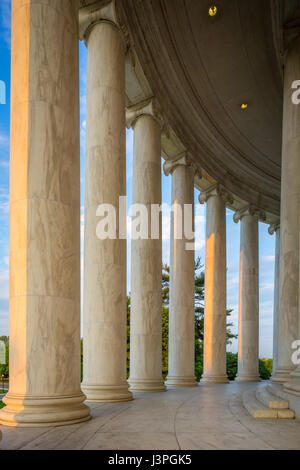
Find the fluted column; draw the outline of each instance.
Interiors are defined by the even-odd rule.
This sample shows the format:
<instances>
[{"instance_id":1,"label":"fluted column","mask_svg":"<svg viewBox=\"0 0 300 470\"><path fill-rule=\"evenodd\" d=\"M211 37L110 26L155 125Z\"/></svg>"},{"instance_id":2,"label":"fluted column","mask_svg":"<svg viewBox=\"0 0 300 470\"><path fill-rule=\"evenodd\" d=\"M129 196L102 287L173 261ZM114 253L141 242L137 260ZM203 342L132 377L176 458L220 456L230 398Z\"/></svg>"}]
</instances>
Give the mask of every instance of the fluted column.
<instances>
[{"instance_id":1,"label":"fluted column","mask_svg":"<svg viewBox=\"0 0 300 470\"><path fill-rule=\"evenodd\" d=\"M258 366L259 356L259 269L258 246L258 219L265 217L260 212L250 206L244 209L235 213L234 218L235 222L241 221L240 236L240 275L239 298L239 321L238 344L238 371L236 380L245 382L252 381L260 381Z\"/></svg>"},{"instance_id":2,"label":"fluted column","mask_svg":"<svg viewBox=\"0 0 300 470\"><path fill-rule=\"evenodd\" d=\"M274 381L284 383L283 390L289 394L296 396L295 409L300 396L300 372L299 357L300 321L299 290L300 281L299 272L299 206L300 184L300 162L299 155L300 133L300 118L299 81L296 85L292 82L300 78L300 19L293 23L295 38L287 53L284 71L284 97L283 130L282 172L281 199L281 212L282 228L281 233L284 238L281 242L280 250L285 250L286 258L281 252L280 265L280 303L278 337L279 338L278 365ZM287 297L287 293L295 298L289 298L288 306L284 306L283 302ZM296 87L298 100L293 99L292 94Z\"/></svg>"},{"instance_id":3,"label":"fluted column","mask_svg":"<svg viewBox=\"0 0 300 470\"><path fill-rule=\"evenodd\" d=\"M169 331L169 352L167 386L196 386L197 384L194 373L195 363L195 317L194 294L195 287L194 272L194 248L190 245L195 241L188 238L184 228L184 219L185 205L189 205L192 210L192 217L194 212L194 169L185 154L173 162L166 162L164 166L166 174L172 173L172 200L173 210L171 216L170 274Z\"/></svg>"},{"instance_id":4,"label":"fluted column","mask_svg":"<svg viewBox=\"0 0 300 470\"><path fill-rule=\"evenodd\" d=\"M83 352L84 358L82 387L89 402L126 401L132 398L126 379L126 233L121 236L127 222L119 219L119 197L126 195L125 106L125 44L117 23L113 1L103 8L93 5L80 10L81 37L86 41L88 52L87 88L86 159L85 228L84 251L84 329ZM101 219L96 215L101 204L109 204L115 211L114 223L116 230L115 236L109 232L105 238L96 233L96 228Z\"/></svg>"},{"instance_id":5,"label":"fluted column","mask_svg":"<svg viewBox=\"0 0 300 470\"><path fill-rule=\"evenodd\" d=\"M157 212L155 218L151 221L152 208L156 205L159 209L161 205L161 136L162 122L152 100L147 103L127 110L127 125L134 129L133 184L133 190L132 203L143 206L140 211L136 205L138 218L144 217L145 229L146 233L142 233L137 237L133 237L131 244L131 302L130 325L130 390L135 391L155 392L166 391L162 375L162 248L161 225L161 213ZM157 233L152 233L156 227Z\"/></svg>"},{"instance_id":6,"label":"fluted column","mask_svg":"<svg viewBox=\"0 0 300 470\"><path fill-rule=\"evenodd\" d=\"M217 184L205 191L200 193L199 202L202 203L206 202L206 247L205 270L205 299L204 322L204 367L202 380L205 382L220 383L228 383L226 371L226 200L231 199L228 193Z\"/></svg>"},{"instance_id":7,"label":"fluted column","mask_svg":"<svg viewBox=\"0 0 300 470\"><path fill-rule=\"evenodd\" d=\"M274 375L277 367L278 357L278 325L279 303L279 277L280 255L280 226L279 222L271 225L268 229L270 235L276 234L275 247L275 259L274 282L274 295L273 318L273 366L272 371Z\"/></svg>"},{"instance_id":8,"label":"fluted column","mask_svg":"<svg viewBox=\"0 0 300 470\"><path fill-rule=\"evenodd\" d=\"M278 329L278 359L275 374L272 378L273 382L280 383L286 382L295 366L292 362L292 344L298 337L298 316L299 306L298 302L299 282L299 209L300 175L299 145L300 139L300 106L292 101L294 90L293 82L300 79L300 63L299 59L300 49L300 40L299 38L289 46L290 48L286 55L284 71L284 80L282 150L281 195L281 224L280 257L279 304Z\"/></svg>"},{"instance_id":9,"label":"fluted column","mask_svg":"<svg viewBox=\"0 0 300 470\"><path fill-rule=\"evenodd\" d=\"M89 419L89 409L83 402L85 398L80 387L80 166L79 143L78 11L76 2L37 2L33 0L23 2L12 0L11 148L10 177L10 377L9 391L4 400L7 406L0 411L0 424L11 426L25 426L32 427L71 424Z\"/></svg>"}]
</instances>

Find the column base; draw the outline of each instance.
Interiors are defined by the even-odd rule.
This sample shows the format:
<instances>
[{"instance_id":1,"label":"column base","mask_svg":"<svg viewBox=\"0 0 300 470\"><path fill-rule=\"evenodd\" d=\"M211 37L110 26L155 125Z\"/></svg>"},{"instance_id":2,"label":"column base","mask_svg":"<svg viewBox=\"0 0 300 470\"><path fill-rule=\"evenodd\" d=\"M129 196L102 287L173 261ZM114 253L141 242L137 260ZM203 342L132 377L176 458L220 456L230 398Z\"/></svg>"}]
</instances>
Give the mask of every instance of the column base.
<instances>
[{"instance_id":1,"label":"column base","mask_svg":"<svg viewBox=\"0 0 300 470\"><path fill-rule=\"evenodd\" d=\"M98 385L86 384L82 383L82 389L86 397L87 402L97 402L104 403L130 401L133 399L132 394L128 388L128 384L116 385Z\"/></svg>"},{"instance_id":2,"label":"column base","mask_svg":"<svg viewBox=\"0 0 300 470\"><path fill-rule=\"evenodd\" d=\"M244 375L238 374L235 379L236 382L260 382L261 380L261 378L257 375Z\"/></svg>"},{"instance_id":3,"label":"column base","mask_svg":"<svg viewBox=\"0 0 300 470\"><path fill-rule=\"evenodd\" d=\"M284 384L284 383L289 381L290 380L290 376L293 371L293 369L287 368L278 368L275 372L275 374L271 376L272 383L280 384Z\"/></svg>"},{"instance_id":4,"label":"column base","mask_svg":"<svg viewBox=\"0 0 300 470\"><path fill-rule=\"evenodd\" d=\"M197 383L195 376L189 377L188 377L168 376L166 379L166 384L168 388L171 387L193 387L198 386L198 381Z\"/></svg>"},{"instance_id":5,"label":"column base","mask_svg":"<svg viewBox=\"0 0 300 470\"><path fill-rule=\"evenodd\" d=\"M89 407L84 404L85 396L82 394L75 396L57 397L33 397L21 395L15 395L8 393L2 401L7 405L0 410L0 425L14 427L47 427L69 425L79 423L91 419Z\"/></svg>"},{"instance_id":6,"label":"column base","mask_svg":"<svg viewBox=\"0 0 300 470\"><path fill-rule=\"evenodd\" d=\"M166 387L164 383L163 379L159 380L141 379L129 379L129 382L128 380L130 386L129 390L135 392L164 392L166 391Z\"/></svg>"},{"instance_id":7,"label":"column base","mask_svg":"<svg viewBox=\"0 0 300 470\"><path fill-rule=\"evenodd\" d=\"M283 391L300 397L300 367L296 367L298 368L289 374L289 379L285 384L284 382Z\"/></svg>"},{"instance_id":8,"label":"column base","mask_svg":"<svg viewBox=\"0 0 300 470\"><path fill-rule=\"evenodd\" d=\"M209 383L224 384L228 384L229 382L229 380L226 374L218 375L214 375L204 374L200 381L203 383Z\"/></svg>"}]
</instances>

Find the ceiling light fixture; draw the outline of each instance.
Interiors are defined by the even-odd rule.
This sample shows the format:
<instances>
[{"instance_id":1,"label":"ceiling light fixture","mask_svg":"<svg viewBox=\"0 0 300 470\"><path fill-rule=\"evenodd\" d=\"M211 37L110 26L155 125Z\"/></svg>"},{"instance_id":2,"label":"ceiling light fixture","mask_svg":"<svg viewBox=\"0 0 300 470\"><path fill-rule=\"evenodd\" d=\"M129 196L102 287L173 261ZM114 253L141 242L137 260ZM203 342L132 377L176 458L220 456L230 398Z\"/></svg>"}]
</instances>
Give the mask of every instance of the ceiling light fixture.
<instances>
[{"instance_id":1,"label":"ceiling light fixture","mask_svg":"<svg viewBox=\"0 0 300 470\"><path fill-rule=\"evenodd\" d=\"M211 17L215 16L216 15L218 10L216 6L214 5L212 5L209 9L209 11L208 12Z\"/></svg>"}]
</instances>

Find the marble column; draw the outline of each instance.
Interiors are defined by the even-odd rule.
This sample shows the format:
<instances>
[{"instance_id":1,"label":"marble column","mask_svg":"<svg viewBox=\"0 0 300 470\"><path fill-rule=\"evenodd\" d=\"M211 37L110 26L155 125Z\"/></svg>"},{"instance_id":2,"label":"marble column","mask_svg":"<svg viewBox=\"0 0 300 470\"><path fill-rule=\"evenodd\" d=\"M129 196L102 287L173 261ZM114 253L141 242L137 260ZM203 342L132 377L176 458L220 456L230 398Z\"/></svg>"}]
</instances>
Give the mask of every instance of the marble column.
<instances>
[{"instance_id":1,"label":"marble column","mask_svg":"<svg viewBox=\"0 0 300 470\"><path fill-rule=\"evenodd\" d=\"M38 2L31 0L24 2L12 0L12 44L10 214L10 378L9 391L4 400L7 406L0 411L0 425L31 427L64 425L84 421L90 418L89 408L83 404L85 397L80 388L80 156L79 133L78 14L76 2Z\"/></svg>"},{"instance_id":2,"label":"marble column","mask_svg":"<svg viewBox=\"0 0 300 470\"><path fill-rule=\"evenodd\" d=\"M161 208L161 137L162 121L152 99L147 103L127 110L127 125L134 129L133 184L132 204L143 205L143 212L137 211L136 217L140 218L144 215L145 231L131 241L131 303L130 326L130 390L142 392L160 392L166 390L162 374L162 248L161 225L161 212L156 213L155 220L151 220L151 210L155 204L157 208ZM158 233L151 235L156 226Z\"/></svg>"},{"instance_id":3,"label":"marble column","mask_svg":"<svg viewBox=\"0 0 300 470\"><path fill-rule=\"evenodd\" d=\"M270 235L276 234L275 247L275 259L274 282L274 295L273 318L273 367L272 371L274 375L277 367L278 357L278 325L279 303L279 277L280 255L280 226L279 222L271 225L268 229Z\"/></svg>"},{"instance_id":4,"label":"marble column","mask_svg":"<svg viewBox=\"0 0 300 470\"><path fill-rule=\"evenodd\" d=\"M238 343L238 372L235 380L243 382L260 381L258 366L259 358L259 269L258 246L258 219L264 216L258 211L250 206L235 213L234 218L235 222L241 221L240 238L240 275L239 298L239 320Z\"/></svg>"},{"instance_id":5,"label":"marble column","mask_svg":"<svg viewBox=\"0 0 300 470\"><path fill-rule=\"evenodd\" d=\"M206 191L201 193L199 197L199 202L203 204L206 202L206 246L205 269L205 299L204 322L204 364L202 381L214 383L228 383L226 371L226 259L226 201L231 199L228 193L218 185L214 185Z\"/></svg>"},{"instance_id":6,"label":"marble column","mask_svg":"<svg viewBox=\"0 0 300 470\"><path fill-rule=\"evenodd\" d=\"M298 337L298 301L299 279L299 206L300 180L300 161L299 157L300 141L300 106L293 103L292 96L295 91L292 87L293 82L300 79L300 63L299 59L300 49L300 39L298 38L291 46L285 57L284 78L282 153L281 192L281 217L280 257L279 304L278 327L278 350L277 367L271 381L278 383L283 383L287 381L295 366L292 362L292 344Z\"/></svg>"},{"instance_id":7,"label":"marble column","mask_svg":"<svg viewBox=\"0 0 300 470\"><path fill-rule=\"evenodd\" d=\"M171 216L170 274L169 329L169 345L167 386L196 386L197 384L194 373L195 361L195 317L194 294L195 287L194 272L194 252L193 241L187 237L183 226L184 216L179 214L185 211L185 205L189 205L192 210L192 219L194 210L194 170L185 153L173 162L166 162L164 166L165 174L172 174L172 200L173 210Z\"/></svg>"},{"instance_id":8,"label":"marble column","mask_svg":"<svg viewBox=\"0 0 300 470\"><path fill-rule=\"evenodd\" d=\"M132 396L128 389L126 374L127 335L126 328L126 221L119 217L119 196L126 196L125 80L125 44L121 33L117 25L113 1L102 9L96 5L80 10L80 31L88 50L87 88L86 157L85 227L84 250L84 328L83 351L84 359L82 388L90 402L110 402L131 400ZM109 204L115 213L114 223L116 230L115 234L107 233L107 239L95 230L102 219L97 216L99 207Z\"/></svg>"}]
</instances>

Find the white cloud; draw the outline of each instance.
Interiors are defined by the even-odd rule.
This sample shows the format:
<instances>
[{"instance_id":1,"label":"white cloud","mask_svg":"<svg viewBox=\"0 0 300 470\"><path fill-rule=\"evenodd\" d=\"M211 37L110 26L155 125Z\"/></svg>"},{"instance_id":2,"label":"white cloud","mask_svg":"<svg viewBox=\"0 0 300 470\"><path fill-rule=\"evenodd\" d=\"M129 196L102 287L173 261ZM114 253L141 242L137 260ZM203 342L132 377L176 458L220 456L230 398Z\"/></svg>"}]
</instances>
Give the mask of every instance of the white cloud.
<instances>
[{"instance_id":1,"label":"white cloud","mask_svg":"<svg viewBox=\"0 0 300 470\"><path fill-rule=\"evenodd\" d=\"M262 291L273 291L274 289L274 283L267 283L262 285L261 284L260 289Z\"/></svg>"},{"instance_id":2,"label":"white cloud","mask_svg":"<svg viewBox=\"0 0 300 470\"><path fill-rule=\"evenodd\" d=\"M8 191L4 190L5 189L0 188L0 218L3 218L8 219L9 209L9 196Z\"/></svg>"},{"instance_id":3,"label":"white cloud","mask_svg":"<svg viewBox=\"0 0 300 470\"><path fill-rule=\"evenodd\" d=\"M262 261L267 262L274 262L275 258L275 256L273 255L265 255L261 257Z\"/></svg>"},{"instance_id":4,"label":"white cloud","mask_svg":"<svg viewBox=\"0 0 300 470\"><path fill-rule=\"evenodd\" d=\"M9 294L9 275L8 270L4 271L0 271L0 300L8 300Z\"/></svg>"},{"instance_id":5,"label":"white cloud","mask_svg":"<svg viewBox=\"0 0 300 470\"><path fill-rule=\"evenodd\" d=\"M1 28L1 35L10 50L11 44L11 0L1 0L0 8Z\"/></svg>"}]
</instances>

